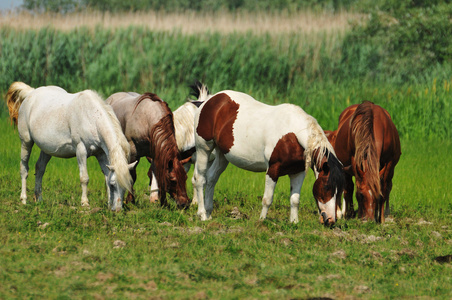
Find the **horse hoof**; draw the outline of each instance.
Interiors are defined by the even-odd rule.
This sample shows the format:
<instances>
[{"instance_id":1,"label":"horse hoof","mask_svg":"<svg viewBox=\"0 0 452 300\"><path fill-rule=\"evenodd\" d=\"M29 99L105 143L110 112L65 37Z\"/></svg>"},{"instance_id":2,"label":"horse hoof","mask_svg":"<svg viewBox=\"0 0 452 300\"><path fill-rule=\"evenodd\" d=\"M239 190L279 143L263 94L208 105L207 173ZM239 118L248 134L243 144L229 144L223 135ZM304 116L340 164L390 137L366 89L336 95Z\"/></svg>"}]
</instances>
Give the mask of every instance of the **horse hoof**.
<instances>
[{"instance_id":1,"label":"horse hoof","mask_svg":"<svg viewBox=\"0 0 452 300\"><path fill-rule=\"evenodd\" d=\"M206 215L206 213L198 213L198 217L199 216L201 221L207 221L208 219Z\"/></svg>"},{"instance_id":2,"label":"horse hoof","mask_svg":"<svg viewBox=\"0 0 452 300\"><path fill-rule=\"evenodd\" d=\"M82 202L81 205L83 207L89 207L89 205L90 207L89 202Z\"/></svg>"}]
</instances>

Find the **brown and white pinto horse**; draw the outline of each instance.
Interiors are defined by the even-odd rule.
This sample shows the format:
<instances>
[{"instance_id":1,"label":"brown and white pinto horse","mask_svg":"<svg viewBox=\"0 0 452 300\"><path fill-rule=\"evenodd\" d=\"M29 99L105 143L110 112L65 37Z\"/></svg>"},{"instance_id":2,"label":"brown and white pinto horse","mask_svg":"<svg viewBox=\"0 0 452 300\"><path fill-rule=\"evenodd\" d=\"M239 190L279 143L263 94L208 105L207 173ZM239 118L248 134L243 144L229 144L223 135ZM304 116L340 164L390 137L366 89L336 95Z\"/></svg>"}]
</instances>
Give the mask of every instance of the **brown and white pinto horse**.
<instances>
[{"instance_id":1,"label":"brown and white pinto horse","mask_svg":"<svg viewBox=\"0 0 452 300\"><path fill-rule=\"evenodd\" d=\"M280 176L289 175L291 187L290 196L290 222L298 222L299 195L306 173L307 168L311 167L314 171L316 179L313 192L320 215L320 222L330 226L336 222L336 198L341 197L344 180L342 167L324 133L314 118L303 111L300 107L289 104L270 106L257 101L247 94L228 90L213 95L202 104L195 117L195 125L196 159L194 175L195 188L198 199L198 214L202 220L210 219L213 208L214 187L220 176L230 162L238 167L255 172L266 172L265 190L262 201L263 207L260 218L265 219L270 205L272 204L275 185ZM215 149L215 159L209 168L209 156ZM203 194L204 186L206 186L205 199Z\"/></svg>"},{"instance_id":2,"label":"brown and white pinto horse","mask_svg":"<svg viewBox=\"0 0 452 300\"><path fill-rule=\"evenodd\" d=\"M388 112L383 108L365 100L362 104L356 104L344 109L339 118L338 130L325 132L334 148L339 159L343 163L346 176L346 182L344 193L345 205L342 209L346 217L354 217L353 198L354 186L351 176L355 176L356 186L356 196L358 203L358 218L373 220L384 223L385 219L384 207L386 202L386 213L389 214L389 197L392 187L392 180L394 173L394 169L400 158L401 150L398 132Z\"/></svg>"},{"instance_id":3,"label":"brown and white pinto horse","mask_svg":"<svg viewBox=\"0 0 452 300\"><path fill-rule=\"evenodd\" d=\"M130 145L131 150L130 159L132 161L138 160L144 156L153 160L152 168L156 175L156 179L161 190L160 195L160 201L162 205L166 205L166 195L167 191L175 200L179 208L186 208L191 204L186 192L186 182L187 176L181 163L174 132L173 115L166 102L162 101L157 95L150 93L141 94L120 92L112 95L105 101L112 106L112 107L121 124L122 129ZM130 171L134 182L136 181L136 166ZM134 197L133 193L129 193L127 200L134 201Z\"/></svg>"}]
</instances>

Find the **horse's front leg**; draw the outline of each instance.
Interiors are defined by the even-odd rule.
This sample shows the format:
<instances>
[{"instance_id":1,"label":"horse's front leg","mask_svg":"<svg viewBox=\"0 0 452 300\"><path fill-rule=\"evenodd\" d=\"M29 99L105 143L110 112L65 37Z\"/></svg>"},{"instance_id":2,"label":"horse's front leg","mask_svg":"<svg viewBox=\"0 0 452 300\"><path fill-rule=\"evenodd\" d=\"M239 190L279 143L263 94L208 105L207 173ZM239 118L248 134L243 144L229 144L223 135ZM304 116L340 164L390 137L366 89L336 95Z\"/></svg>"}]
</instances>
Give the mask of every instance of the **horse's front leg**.
<instances>
[{"instance_id":1,"label":"horse's front leg","mask_svg":"<svg viewBox=\"0 0 452 300\"><path fill-rule=\"evenodd\" d=\"M132 188L131 186L132 191L129 191L125 201L125 203L130 203L135 204L135 193L134 188L133 188L137 178L136 168L139 162L139 158L137 161L137 162L134 167L130 168L129 171L132 178ZM132 161L136 160L134 159L130 160Z\"/></svg>"},{"instance_id":2,"label":"horse's front leg","mask_svg":"<svg viewBox=\"0 0 452 300\"><path fill-rule=\"evenodd\" d=\"M148 158L148 160L151 164L150 166L147 174L149 178L150 182L149 184L150 188L150 203L157 203L159 199L159 188L158 184L157 179L155 176L155 166L150 158Z\"/></svg>"},{"instance_id":3,"label":"horse's front leg","mask_svg":"<svg viewBox=\"0 0 452 300\"><path fill-rule=\"evenodd\" d=\"M194 176L193 174L195 192L197 196L198 202L198 209L197 214L200 218L203 221L207 220L210 216L208 216L206 211L204 197L204 188L206 184L206 176L208 165L208 161L210 153L208 150L200 149L197 148L197 157L194 170Z\"/></svg>"},{"instance_id":4,"label":"horse's front leg","mask_svg":"<svg viewBox=\"0 0 452 300\"><path fill-rule=\"evenodd\" d=\"M82 142L77 145L76 151L76 155L78 163L80 176L80 180L82 189L81 206L89 206L89 201L87 195L87 187L89 182L89 178L87 170L87 151L85 146Z\"/></svg>"},{"instance_id":5,"label":"horse's front leg","mask_svg":"<svg viewBox=\"0 0 452 300\"><path fill-rule=\"evenodd\" d=\"M291 190L290 192L291 196L290 197L290 222L294 223L298 223L299 221L298 216L300 192L305 178L306 173L305 171L297 174L291 175L289 175L290 181Z\"/></svg>"},{"instance_id":6,"label":"horse's front leg","mask_svg":"<svg viewBox=\"0 0 452 300\"><path fill-rule=\"evenodd\" d=\"M28 162L29 164L29 159L33 145L33 141L29 141L27 142L22 140L21 147L21 157L20 168L21 180L22 186L20 199L23 204L26 204L27 194L26 186L26 182L28 177L29 167Z\"/></svg>"},{"instance_id":7,"label":"horse's front leg","mask_svg":"<svg viewBox=\"0 0 452 300\"><path fill-rule=\"evenodd\" d=\"M220 176L224 171L229 163L223 154L218 150L216 152L216 156L212 164L208 162L207 177L206 187L205 198L204 202L207 215L206 215L209 219L213 210L213 202L214 192L215 186Z\"/></svg>"},{"instance_id":8,"label":"horse's front leg","mask_svg":"<svg viewBox=\"0 0 452 300\"><path fill-rule=\"evenodd\" d=\"M345 218L354 218L355 214L353 202L353 197L354 185L353 180L351 175L347 174L345 174L345 187L343 193L344 200L345 204ZM344 210L343 207L342 210Z\"/></svg>"},{"instance_id":9,"label":"horse's front leg","mask_svg":"<svg viewBox=\"0 0 452 300\"><path fill-rule=\"evenodd\" d=\"M42 151L41 150L40 155L38 160L36 163L35 170L36 174L35 181L35 196L34 194L35 201L42 201L42 179L46 169L46 166L51 158L51 156Z\"/></svg>"}]
</instances>

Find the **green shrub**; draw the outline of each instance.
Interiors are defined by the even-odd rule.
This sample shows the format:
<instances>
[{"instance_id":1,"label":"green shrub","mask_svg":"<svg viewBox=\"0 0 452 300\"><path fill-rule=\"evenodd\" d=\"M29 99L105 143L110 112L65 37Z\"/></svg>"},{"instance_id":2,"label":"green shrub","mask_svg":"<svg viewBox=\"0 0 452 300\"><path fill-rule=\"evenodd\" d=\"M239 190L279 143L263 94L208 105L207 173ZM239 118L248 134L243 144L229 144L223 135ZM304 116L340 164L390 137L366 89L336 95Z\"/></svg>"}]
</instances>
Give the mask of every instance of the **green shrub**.
<instances>
[{"instance_id":1,"label":"green shrub","mask_svg":"<svg viewBox=\"0 0 452 300\"><path fill-rule=\"evenodd\" d=\"M452 36L452 27L450 23L452 15L452 6L447 4L429 5L422 1L417 4L412 4L412 1L383 1L383 10L376 10L371 13L367 22L355 26L344 40L343 47L343 65L347 73L352 73L359 77L365 77L380 81L396 81L400 83L408 81L427 79L432 80L432 74L438 75L438 69L443 66L449 70L452 63L452 40L448 37ZM391 7L392 3L399 3Z\"/></svg>"}]
</instances>

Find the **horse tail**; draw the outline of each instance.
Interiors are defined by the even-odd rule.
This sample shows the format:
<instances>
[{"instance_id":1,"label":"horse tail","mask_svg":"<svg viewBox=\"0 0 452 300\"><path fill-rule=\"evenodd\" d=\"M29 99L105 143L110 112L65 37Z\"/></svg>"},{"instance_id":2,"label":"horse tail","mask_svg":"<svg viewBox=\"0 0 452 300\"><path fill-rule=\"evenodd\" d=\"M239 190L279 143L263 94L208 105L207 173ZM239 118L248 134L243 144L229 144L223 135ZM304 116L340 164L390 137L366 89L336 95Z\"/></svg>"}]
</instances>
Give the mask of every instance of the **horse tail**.
<instances>
[{"instance_id":1,"label":"horse tail","mask_svg":"<svg viewBox=\"0 0 452 300\"><path fill-rule=\"evenodd\" d=\"M372 108L373 102L366 101L358 106L351 119L351 128L355 138L355 160L357 168L368 174L367 179L372 194L376 197L382 195L381 191L380 176L379 178L380 160L377 151L374 137L373 114ZM361 176L358 171L357 176ZM361 119L357 117L361 115Z\"/></svg>"},{"instance_id":2,"label":"horse tail","mask_svg":"<svg viewBox=\"0 0 452 300\"><path fill-rule=\"evenodd\" d=\"M6 95L6 101L9 112L11 123L13 123L17 126L18 121L19 109L24 99L35 89L22 82L13 82L9 88Z\"/></svg>"},{"instance_id":3,"label":"horse tail","mask_svg":"<svg viewBox=\"0 0 452 300\"><path fill-rule=\"evenodd\" d=\"M192 89L192 92L189 94L193 96L198 100L191 103L193 103L199 107L200 104L209 98L210 94L209 93L208 87L204 84L197 80L189 87Z\"/></svg>"}]
</instances>

